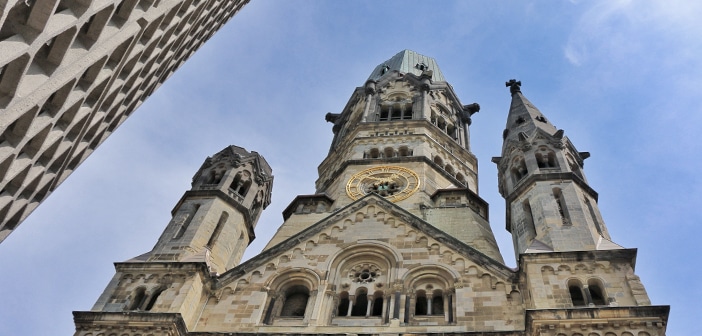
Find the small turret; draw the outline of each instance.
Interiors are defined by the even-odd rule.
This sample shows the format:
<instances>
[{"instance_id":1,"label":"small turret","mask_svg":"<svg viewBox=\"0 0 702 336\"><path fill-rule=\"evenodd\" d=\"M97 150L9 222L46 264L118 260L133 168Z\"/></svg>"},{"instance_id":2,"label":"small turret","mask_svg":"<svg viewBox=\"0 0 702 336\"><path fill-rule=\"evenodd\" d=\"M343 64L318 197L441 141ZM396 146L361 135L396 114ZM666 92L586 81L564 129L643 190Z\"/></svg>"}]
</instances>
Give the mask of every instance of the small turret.
<instances>
[{"instance_id":1,"label":"small turret","mask_svg":"<svg viewBox=\"0 0 702 336\"><path fill-rule=\"evenodd\" d=\"M492 159L498 165L499 185L500 192L507 202L507 230L512 233L517 254L535 252L594 250L622 248L612 242L599 213L597 202L597 194L588 184L582 171L583 160L590 156L588 152L578 152L568 138L564 136L564 131L556 128L521 92L521 82L513 79L505 83L510 89L512 99L506 127L503 133L503 142L502 156Z\"/></svg>"},{"instance_id":2,"label":"small turret","mask_svg":"<svg viewBox=\"0 0 702 336\"><path fill-rule=\"evenodd\" d=\"M255 152L249 152L238 146L230 146L206 160L193 178L191 189L185 193L172 212L173 218L165 230L151 253L150 260L173 261L190 261L202 259L210 263L214 271L221 272L238 265L246 248L255 237L254 230L262 209L270 205L273 178L271 168L262 156Z\"/></svg>"}]
</instances>

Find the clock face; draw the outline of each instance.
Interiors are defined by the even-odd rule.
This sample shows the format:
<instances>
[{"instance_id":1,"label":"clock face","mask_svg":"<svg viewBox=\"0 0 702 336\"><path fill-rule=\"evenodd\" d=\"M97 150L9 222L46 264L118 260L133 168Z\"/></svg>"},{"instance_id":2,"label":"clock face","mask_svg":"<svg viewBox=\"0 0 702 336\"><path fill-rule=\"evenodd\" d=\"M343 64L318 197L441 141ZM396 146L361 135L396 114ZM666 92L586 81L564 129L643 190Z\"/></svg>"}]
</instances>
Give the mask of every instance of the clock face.
<instances>
[{"instance_id":1,"label":"clock face","mask_svg":"<svg viewBox=\"0 0 702 336\"><path fill-rule=\"evenodd\" d=\"M406 168L397 166L381 166L366 169L352 176L348 182L346 188L348 196L354 200L372 192L384 197L392 202L396 202L405 199L414 193L419 189L420 182L419 177L415 172Z\"/></svg>"}]
</instances>

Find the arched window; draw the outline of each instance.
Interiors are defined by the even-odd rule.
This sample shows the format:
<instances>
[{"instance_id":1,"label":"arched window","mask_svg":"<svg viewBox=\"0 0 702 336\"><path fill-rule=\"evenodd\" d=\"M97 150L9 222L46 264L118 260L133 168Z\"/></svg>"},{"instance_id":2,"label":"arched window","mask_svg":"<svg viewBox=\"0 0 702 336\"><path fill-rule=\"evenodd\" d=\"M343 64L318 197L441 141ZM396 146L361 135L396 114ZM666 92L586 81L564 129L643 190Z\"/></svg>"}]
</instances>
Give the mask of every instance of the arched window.
<instances>
[{"instance_id":1,"label":"arched window","mask_svg":"<svg viewBox=\"0 0 702 336\"><path fill-rule=\"evenodd\" d=\"M159 296L160 296L164 289L162 288L158 288L152 293L147 305L144 309L144 310L149 311L152 309L156 302Z\"/></svg>"},{"instance_id":2,"label":"arched window","mask_svg":"<svg viewBox=\"0 0 702 336\"><path fill-rule=\"evenodd\" d=\"M383 312L383 295L381 291L377 291L374 293L374 297L372 307L372 316L382 316Z\"/></svg>"},{"instance_id":3,"label":"arched window","mask_svg":"<svg viewBox=\"0 0 702 336\"><path fill-rule=\"evenodd\" d=\"M370 151L370 158L379 158L380 156L380 152L378 148L372 148Z\"/></svg>"},{"instance_id":4,"label":"arched window","mask_svg":"<svg viewBox=\"0 0 702 336\"><path fill-rule=\"evenodd\" d=\"M404 120L408 120L412 119L412 104L407 102L398 102L384 104L380 106L380 113L378 117L378 121L389 121ZM397 98L395 99L399 100L402 98Z\"/></svg>"},{"instance_id":5,"label":"arched window","mask_svg":"<svg viewBox=\"0 0 702 336\"><path fill-rule=\"evenodd\" d=\"M451 138L455 140L457 139L457 135L456 128L452 125L448 125L447 128L446 132Z\"/></svg>"},{"instance_id":6,"label":"arched window","mask_svg":"<svg viewBox=\"0 0 702 336\"><path fill-rule=\"evenodd\" d=\"M234 191L237 191L240 187L242 183L242 173L240 172L238 172L235 176L229 188Z\"/></svg>"},{"instance_id":7,"label":"arched window","mask_svg":"<svg viewBox=\"0 0 702 336\"><path fill-rule=\"evenodd\" d=\"M211 169L209 173L209 177L207 183L205 184L218 184L220 183L223 176L223 171L221 171L217 169Z\"/></svg>"},{"instance_id":8,"label":"arched window","mask_svg":"<svg viewBox=\"0 0 702 336\"><path fill-rule=\"evenodd\" d=\"M410 150L405 146L400 146L398 150L398 156L403 157L411 156L412 154Z\"/></svg>"},{"instance_id":9,"label":"arched window","mask_svg":"<svg viewBox=\"0 0 702 336\"><path fill-rule=\"evenodd\" d=\"M511 171L513 179L513 183L515 184L527 175L528 172L523 158L519 157L513 161Z\"/></svg>"},{"instance_id":10,"label":"arched window","mask_svg":"<svg viewBox=\"0 0 702 336\"><path fill-rule=\"evenodd\" d=\"M384 149L384 154L385 158L391 158L395 156L394 153L394 149L392 147L388 147Z\"/></svg>"},{"instance_id":11,"label":"arched window","mask_svg":"<svg viewBox=\"0 0 702 336\"><path fill-rule=\"evenodd\" d=\"M173 237L173 239L177 239L180 238L184 234L187 229L193 218L197 212L200 206L200 204L193 204L191 208L185 216Z\"/></svg>"},{"instance_id":12,"label":"arched window","mask_svg":"<svg viewBox=\"0 0 702 336\"><path fill-rule=\"evenodd\" d=\"M251 180L246 180L241 186L237 192L240 196L245 197L252 183Z\"/></svg>"},{"instance_id":13,"label":"arched window","mask_svg":"<svg viewBox=\"0 0 702 336\"><path fill-rule=\"evenodd\" d=\"M140 287L135 290L134 295L128 309L131 310L136 310L140 308L143 304L146 298L145 289L144 287Z\"/></svg>"},{"instance_id":14,"label":"arched window","mask_svg":"<svg viewBox=\"0 0 702 336\"><path fill-rule=\"evenodd\" d=\"M433 162L440 166L441 167L443 167L443 160L438 155L434 157Z\"/></svg>"},{"instance_id":15,"label":"arched window","mask_svg":"<svg viewBox=\"0 0 702 336\"><path fill-rule=\"evenodd\" d=\"M428 313L428 301L426 296L426 292L423 290L419 290L416 292L415 309L415 316L420 316L427 315Z\"/></svg>"},{"instance_id":16,"label":"arched window","mask_svg":"<svg viewBox=\"0 0 702 336\"><path fill-rule=\"evenodd\" d=\"M447 125L444 119L440 117L437 120L437 127L439 127L442 131L446 132L446 127Z\"/></svg>"},{"instance_id":17,"label":"arched window","mask_svg":"<svg viewBox=\"0 0 702 336\"><path fill-rule=\"evenodd\" d=\"M220 216L219 220L206 246L210 248L212 248L216 242L224 226L228 219L228 213L223 211Z\"/></svg>"},{"instance_id":18,"label":"arched window","mask_svg":"<svg viewBox=\"0 0 702 336\"><path fill-rule=\"evenodd\" d=\"M456 175L456 179L460 182L459 183L465 186L467 185L465 178L461 173L457 173Z\"/></svg>"},{"instance_id":19,"label":"arched window","mask_svg":"<svg viewBox=\"0 0 702 336\"><path fill-rule=\"evenodd\" d=\"M432 299L431 304L431 315L443 315L444 313L444 307L443 292L438 289L433 291Z\"/></svg>"},{"instance_id":20,"label":"arched window","mask_svg":"<svg viewBox=\"0 0 702 336\"><path fill-rule=\"evenodd\" d=\"M454 168L450 165L447 164L445 167L445 171L450 174L453 175L454 173Z\"/></svg>"},{"instance_id":21,"label":"arched window","mask_svg":"<svg viewBox=\"0 0 702 336\"><path fill-rule=\"evenodd\" d=\"M356 294L355 302L352 308L351 316L366 316L368 308L368 301L367 290L364 288L359 288Z\"/></svg>"},{"instance_id":22,"label":"arched window","mask_svg":"<svg viewBox=\"0 0 702 336\"><path fill-rule=\"evenodd\" d=\"M602 284L599 280L595 279L588 279L588 289L590 293L592 300L593 305L607 305L608 303L606 299L606 296L604 292Z\"/></svg>"},{"instance_id":23,"label":"arched window","mask_svg":"<svg viewBox=\"0 0 702 336\"><path fill-rule=\"evenodd\" d=\"M292 286L285 291L285 300L281 309L280 317L304 317L307 304L310 295L308 288L302 285L296 285Z\"/></svg>"},{"instance_id":24,"label":"arched window","mask_svg":"<svg viewBox=\"0 0 702 336\"><path fill-rule=\"evenodd\" d=\"M585 297L583 293L582 284L577 280L573 279L568 282L568 288L571 299L573 306L585 306L586 302Z\"/></svg>"},{"instance_id":25,"label":"arched window","mask_svg":"<svg viewBox=\"0 0 702 336\"><path fill-rule=\"evenodd\" d=\"M348 292L345 291L339 294L339 304L337 310L337 316L348 316L350 303L349 296Z\"/></svg>"},{"instance_id":26,"label":"arched window","mask_svg":"<svg viewBox=\"0 0 702 336\"><path fill-rule=\"evenodd\" d=\"M558 166L555 155L555 152L549 149L545 146L540 146L535 154L535 159L536 157L537 164L540 169L549 168L557 168Z\"/></svg>"}]
</instances>

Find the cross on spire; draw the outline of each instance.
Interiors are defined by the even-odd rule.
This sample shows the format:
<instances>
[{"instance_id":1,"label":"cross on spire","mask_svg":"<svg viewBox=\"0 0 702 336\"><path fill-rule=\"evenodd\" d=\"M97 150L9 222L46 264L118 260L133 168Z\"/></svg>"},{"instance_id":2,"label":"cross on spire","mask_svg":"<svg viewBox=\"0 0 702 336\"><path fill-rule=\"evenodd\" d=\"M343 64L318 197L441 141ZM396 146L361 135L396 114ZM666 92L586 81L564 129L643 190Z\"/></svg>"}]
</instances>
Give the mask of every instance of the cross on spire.
<instances>
[{"instance_id":1,"label":"cross on spire","mask_svg":"<svg viewBox=\"0 0 702 336\"><path fill-rule=\"evenodd\" d=\"M508 87L510 87L510 93L513 94L517 92L521 92L520 88L521 86L521 81L517 81L516 79L511 79L504 84Z\"/></svg>"}]
</instances>

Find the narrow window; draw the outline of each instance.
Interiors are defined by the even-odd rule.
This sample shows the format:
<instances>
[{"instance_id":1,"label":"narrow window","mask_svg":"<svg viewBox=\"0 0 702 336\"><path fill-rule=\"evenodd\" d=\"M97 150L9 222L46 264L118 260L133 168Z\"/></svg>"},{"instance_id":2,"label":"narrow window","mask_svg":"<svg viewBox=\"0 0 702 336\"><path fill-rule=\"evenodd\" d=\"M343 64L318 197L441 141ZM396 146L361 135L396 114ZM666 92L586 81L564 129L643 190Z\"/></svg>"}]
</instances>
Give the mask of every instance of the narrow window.
<instances>
[{"instance_id":1,"label":"narrow window","mask_svg":"<svg viewBox=\"0 0 702 336\"><path fill-rule=\"evenodd\" d=\"M592 219L598 234L602 235L602 231L600 223L593 207L589 199L585 198L585 202L587 206Z\"/></svg>"},{"instance_id":2,"label":"narrow window","mask_svg":"<svg viewBox=\"0 0 702 336\"><path fill-rule=\"evenodd\" d=\"M392 106L391 107L391 116L390 120L402 120L403 118L403 110L401 105L397 104Z\"/></svg>"},{"instance_id":3,"label":"narrow window","mask_svg":"<svg viewBox=\"0 0 702 336\"><path fill-rule=\"evenodd\" d=\"M381 106L379 118L379 121L386 121L390 120L390 116L391 110L390 106Z\"/></svg>"},{"instance_id":4,"label":"narrow window","mask_svg":"<svg viewBox=\"0 0 702 336\"><path fill-rule=\"evenodd\" d=\"M600 281L591 278L588 282L588 289L590 293L592 300L593 305L606 305L608 304L605 298L606 296L604 295L603 288Z\"/></svg>"},{"instance_id":5,"label":"narrow window","mask_svg":"<svg viewBox=\"0 0 702 336\"><path fill-rule=\"evenodd\" d=\"M443 161L439 156L435 156L433 160L436 164L442 167L443 165Z\"/></svg>"},{"instance_id":6,"label":"narrow window","mask_svg":"<svg viewBox=\"0 0 702 336\"><path fill-rule=\"evenodd\" d=\"M571 280L568 284L568 288L573 306L585 306L586 304L585 299L583 293L582 287L579 281L575 280Z\"/></svg>"},{"instance_id":7,"label":"narrow window","mask_svg":"<svg viewBox=\"0 0 702 336\"><path fill-rule=\"evenodd\" d=\"M146 307L145 308L146 311L150 311L153 307L158 298L163 291L163 289L158 289L152 294Z\"/></svg>"},{"instance_id":8,"label":"narrow window","mask_svg":"<svg viewBox=\"0 0 702 336\"><path fill-rule=\"evenodd\" d=\"M343 292L339 295L340 301L339 299L339 304L337 310L337 316L348 316L349 310L349 302L350 304L348 292Z\"/></svg>"},{"instance_id":9,"label":"narrow window","mask_svg":"<svg viewBox=\"0 0 702 336\"><path fill-rule=\"evenodd\" d=\"M529 233L527 239L532 239L536 237L536 232L532 210L529 200L528 199L523 202L524 218L524 224L523 226L528 233Z\"/></svg>"},{"instance_id":10,"label":"narrow window","mask_svg":"<svg viewBox=\"0 0 702 336\"><path fill-rule=\"evenodd\" d=\"M373 305L372 310L372 316L382 316L383 306L383 299L382 292L376 292L374 295Z\"/></svg>"},{"instance_id":11,"label":"narrow window","mask_svg":"<svg viewBox=\"0 0 702 336\"><path fill-rule=\"evenodd\" d=\"M461 173L457 173L456 176L456 178L459 182L461 184L464 186L468 186L467 185L465 178Z\"/></svg>"},{"instance_id":12,"label":"narrow window","mask_svg":"<svg viewBox=\"0 0 702 336\"><path fill-rule=\"evenodd\" d=\"M384 154L386 158L390 158L394 157L394 149L390 147L388 147L384 149Z\"/></svg>"},{"instance_id":13,"label":"narrow window","mask_svg":"<svg viewBox=\"0 0 702 336\"><path fill-rule=\"evenodd\" d=\"M527 175L528 171L527 169L523 158L516 158L513 163L512 166L511 171L513 179L513 183L515 184Z\"/></svg>"},{"instance_id":14,"label":"narrow window","mask_svg":"<svg viewBox=\"0 0 702 336\"><path fill-rule=\"evenodd\" d=\"M432 315L443 315L444 313L444 307L443 292L440 290L435 290L433 293L431 311Z\"/></svg>"},{"instance_id":15,"label":"narrow window","mask_svg":"<svg viewBox=\"0 0 702 336\"><path fill-rule=\"evenodd\" d=\"M245 197L251 185L251 180L248 180L244 182L237 192L240 196Z\"/></svg>"},{"instance_id":16,"label":"narrow window","mask_svg":"<svg viewBox=\"0 0 702 336\"><path fill-rule=\"evenodd\" d=\"M403 146L399 148L398 152L398 156L403 157L411 156L410 152L408 148L409 147Z\"/></svg>"},{"instance_id":17,"label":"narrow window","mask_svg":"<svg viewBox=\"0 0 702 336\"><path fill-rule=\"evenodd\" d=\"M368 302L367 293L365 288L360 288L356 295L355 302L352 308L351 316L366 316L368 307Z\"/></svg>"},{"instance_id":18,"label":"narrow window","mask_svg":"<svg viewBox=\"0 0 702 336\"><path fill-rule=\"evenodd\" d=\"M136 289L136 290L130 306L129 305L129 310L135 310L139 309L144 302L146 297L145 294L145 290L142 286Z\"/></svg>"},{"instance_id":19,"label":"narrow window","mask_svg":"<svg viewBox=\"0 0 702 336\"><path fill-rule=\"evenodd\" d=\"M420 316L427 315L428 311L428 303L426 295L426 293L424 290L420 290L416 292L415 311L415 316Z\"/></svg>"},{"instance_id":20,"label":"narrow window","mask_svg":"<svg viewBox=\"0 0 702 336\"><path fill-rule=\"evenodd\" d=\"M212 248L219 236L228 218L228 213L223 211L213 233L208 242L206 246L210 248Z\"/></svg>"},{"instance_id":21,"label":"narrow window","mask_svg":"<svg viewBox=\"0 0 702 336\"><path fill-rule=\"evenodd\" d=\"M558 212L561 219L563 225L570 225L570 222L566 207L564 207L565 204L563 195L560 188L554 188L553 191L553 196L555 200Z\"/></svg>"},{"instance_id":22,"label":"narrow window","mask_svg":"<svg viewBox=\"0 0 702 336\"><path fill-rule=\"evenodd\" d=\"M309 297L309 290L304 286L300 285L296 285L289 288L285 293L285 301L281 310L280 317L304 317L307 304Z\"/></svg>"},{"instance_id":23,"label":"narrow window","mask_svg":"<svg viewBox=\"0 0 702 336\"><path fill-rule=\"evenodd\" d=\"M183 236L183 235L187 229L193 218L197 212L200 206L200 204L193 204L192 208L190 210L187 214L184 215L184 218L181 218L182 223L181 223L172 239L177 239Z\"/></svg>"},{"instance_id":24,"label":"narrow window","mask_svg":"<svg viewBox=\"0 0 702 336\"><path fill-rule=\"evenodd\" d=\"M240 172L238 172L235 176L229 188L234 191L236 191L241 187L242 183L242 173Z\"/></svg>"}]
</instances>

